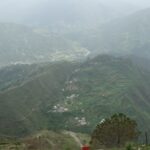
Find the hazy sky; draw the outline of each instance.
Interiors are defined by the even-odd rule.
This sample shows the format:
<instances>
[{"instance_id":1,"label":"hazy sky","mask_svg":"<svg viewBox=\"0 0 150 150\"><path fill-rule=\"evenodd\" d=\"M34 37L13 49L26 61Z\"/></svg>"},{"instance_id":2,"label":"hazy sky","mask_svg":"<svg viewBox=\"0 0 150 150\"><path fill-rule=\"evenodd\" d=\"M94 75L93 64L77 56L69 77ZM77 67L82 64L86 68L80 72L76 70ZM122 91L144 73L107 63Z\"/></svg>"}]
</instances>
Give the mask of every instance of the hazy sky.
<instances>
[{"instance_id":1,"label":"hazy sky","mask_svg":"<svg viewBox=\"0 0 150 150\"><path fill-rule=\"evenodd\" d=\"M64 7L67 7L67 3L73 3L71 2L78 3L83 2L86 4L84 5L90 6L90 4L95 3L102 3L106 4L110 6L113 5L114 8L115 4L117 7L118 3L120 6L121 4L124 5L124 3L128 3L137 7L141 8L146 7L150 7L150 0L0 0L0 21L8 21L10 22L14 20L16 21L17 19L19 20L27 17L31 15L32 14L37 13L38 9L40 10L41 6L43 6L42 9L44 9L44 4L45 6L49 5L51 7L48 9L58 9L64 5Z\"/></svg>"}]
</instances>

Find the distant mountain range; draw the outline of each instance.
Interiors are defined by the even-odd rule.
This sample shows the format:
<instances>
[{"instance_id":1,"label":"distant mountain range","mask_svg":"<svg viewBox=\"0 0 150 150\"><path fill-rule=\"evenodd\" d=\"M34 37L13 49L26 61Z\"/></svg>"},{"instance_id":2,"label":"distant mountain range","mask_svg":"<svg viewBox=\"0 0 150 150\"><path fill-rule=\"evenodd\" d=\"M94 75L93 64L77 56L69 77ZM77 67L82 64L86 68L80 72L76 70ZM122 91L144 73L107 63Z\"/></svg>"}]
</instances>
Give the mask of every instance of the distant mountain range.
<instances>
[{"instance_id":1,"label":"distant mountain range","mask_svg":"<svg viewBox=\"0 0 150 150\"><path fill-rule=\"evenodd\" d=\"M34 10L34 13L31 12L30 16L27 16L26 19L27 23L38 25L44 25L51 26L52 24L56 26L62 27L66 25L66 26L85 27L92 27L111 20L115 18L117 18L125 16L134 12L140 9L139 7L129 2L124 1L120 2L119 0L113 0L113 2L106 0L108 1L100 0L81 0L83 1L77 0L71 0L73 1L64 0L60 2L59 0L49 0L51 1L47 1L43 2L38 8Z\"/></svg>"},{"instance_id":2,"label":"distant mountain range","mask_svg":"<svg viewBox=\"0 0 150 150\"><path fill-rule=\"evenodd\" d=\"M150 23L149 19L150 15L150 9L146 9L120 19L116 19L100 25L99 27L89 28L75 27L64 24L65 28L57 28L50 26L32 27L28 27L21 25L14 24L8 23L0 23L0 66L4 66L12 64L30 64L36 62L56 61L63 60L68 60L72 61L77 60L84 60L87 56L101 54L106 54L110 53L114 55L133 55L143 57L150 58L150 41L149 43L150 35Z\"/></svg>"},{"instance_id":3,"label":"distant mountain range","mask_svg":"<svg viewBox=\"0 0 150 150\"><path fill-rule=\"evenodd\" d=\"M103 55L87 61L83 63L77 63L63 62L59 63L35 65L31 66L24 65L9 67L0 71L1 76L0 111L0 133L7 135L25 135L41 129L60 130L69 130L88 133L91 132L97 123L106 117L117 112L122 112L137 120L140 130L144 130L148 129L150 121L150 109L149 111L150 103L149 101L150 97L149 91L150 87L150 70L142 67L141 63L136 63L130 58L119 58L111 56ZM11 72L13 76L9 76Z\"/></svg>"},{"instance_id":4,"label":"distant mountain range","mask_svg":"<svg viewBox=\"0 0 150 150\"><path fill-rule=\"evenodd\" d=\"M36 62L50 61L67 60L71 60L83 58L89 54L89 51L82 47L76 42L69 40L64 37L60 37L59 35L51 34L46 30L30 28L22 25L12 24L7 24L1 23L0 26L0 66L14 64L18 64L16 63L23 64L28 64Z\"/></svg>"},{"instance_id":5,"label":"distant mountain range","mask_svg":"<svg viewBox=\"0 0 150 150\"><path fill-rule=\"evenodd\" d=\"M135 55L137 56L150 58L150 41L149 43L150 35L150 20L149 22L150 14L150 9L145 9L128 16L118 19L113 20L108 23L104 24L93 30L90 30L82 32L74 32L74 33L67 35L74 40L76 40L84 47L97 54L98 53L105 53L105 54L109 53L116 55Z\"/></svg>"},{"instance_id":6,"label":"distant mountain range","mask_svg":"<svg viewBox=\"0 0 150 150\"><path fill-rule=\"evenodd\" d=\"M27 0L23 4L18 0L13 0L13 2L10 0L6 0L8 1L2 1L0 4L0 22L8 22L19 23L28 25L41 26L41 25L45 26L49 26L53 25L56 27L71 26L80 27L78 26L87 27L93 27L93 26L101 23L106 22L112 19L125 16L143 8L140 4L138 7L138 5L126 0L113 0L113 2L110 0L76 0L62 0L64 1L56 0L40 0L36 1L32 0L31 1Z\"/></svg>"}]
</instances>

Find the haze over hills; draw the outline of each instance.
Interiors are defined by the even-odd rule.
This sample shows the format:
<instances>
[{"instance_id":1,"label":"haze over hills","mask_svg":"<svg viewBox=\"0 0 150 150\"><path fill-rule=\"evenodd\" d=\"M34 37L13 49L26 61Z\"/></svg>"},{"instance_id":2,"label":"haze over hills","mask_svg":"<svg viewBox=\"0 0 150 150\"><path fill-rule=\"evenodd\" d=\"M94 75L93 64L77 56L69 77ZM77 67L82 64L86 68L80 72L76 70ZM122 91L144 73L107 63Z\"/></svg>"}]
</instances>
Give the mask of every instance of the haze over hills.
<instances>
[{"instance_id":1,"label":"haze over hills","mask_svg":"<svg viewBox=\"0 0 150 150\"><path fill-rule=\"evenodd\" d=\"M67 35L74 40L78 40L79 43L84 47L95 53L107 53L115 55L132 55L149 58L150 56L150 51L149 49L150 45L149 41L150 25L149 19L150 15L150 10L149 8L137 12L129 16L118 19L113 20L108 23L104 24L93 30L89 30L89 32L75 32L71 34ZM76 35L80 35L79 37Z\"/></svg>"},{"instance_id":2,"label":"haze over hills","mask_svg":"<svg viewBox=\"0 0 150 150\"><path fill-rule=\"evenodd\" d=\"M68 1L70 0L65 0L61 2L57 0L53 0L51 1L46 1L38 8L37 9L34 14L30 16L30 17L33 23L34 22L38 25L43 24L48 26L55 25L55 29L58 25L59 28L67 26L75 26L76 28L87 27L93 28L95 26L100 24L111 20L115 18L121 17L131 13L139 9L139 8L127 2L121 2L121 3L117 0L110 4L106 1L98 0L85 0L79 1L81 0L76 0Z\"/></svg>"},{"instance_id":3,"label":"haze over hills","mask_svg":"<svg viewBox=\"0 0 150 150\"><path fill-rule=\"evenodd\" d=\"M92 29L87 28L83 29L82 27L75 28L72 26L66 26L63 30L60 26L60 31L56 26L55 31L51 27L28 27L26 26L8 23L0 23L0 54L0 66L5 66L5 65L21 63L25 63L29 64L35 62L55 61L64 60L82 60L91 54L91 55L107 53L110 53L114 55L133 55L150 58L149 49L149 43L150 23L148 18L150 17L150 9L145 9L128 16L110 21Z\"/></svg>"},{"instance_id":4,"label":"haze over hills","mask_svg":"<svg viewBox=\"0 0 150 150\"><path fill-rule=\"evenodd\" d=\"M68 136L64 136L64 130L86 133L91 133L97 124L105 118L115 113L124 113L138 122L138 128L142 131L149 130L150 118L150 96L149 92L150 86L150 71L149 67L150 63L150 2L145 0L142 2L139 0L45 0L28 0L24 1L16 0L6 0L0 3L0 101L0 137L22 137L31 135L30 141L37 143L36 138L40 135L45 143L52 148L58 149L59 144L54 144L57 138L63 141L62 147L66 148L66 142L70 143L74 145L73 139L68 140ZM41 130L49 130L46 133Z\"/></svg>"},{"instance_id":5,"label":"haze over hills","mask_svg":"<svg viewBox=\"0 0 150 150\"><path fill-rule=\"evenodd\" d=\"M69 60L79 59L84 57L88 55L89 51L86 49L80 46L77 42L73 41L70 40L66 38L56 34L52 34L45 30L36 29L21 25L4 23L0 23L0 54L1 52L0 59L0 66L13 64L22 63L31 64L29 63L48 61L55 61L64 59Z\"/></svg>"},{"instance_id":6,"label":"haze over hills","mask_svg":"<svg viewBox=\"0 0 150 150\"><path fill-rule=\"evenodd\" d=\"M88 26L92 26L95 24L107 21L117 17L121 17L125 15L129 14L142 8L147 7L147 5L143 6L142 5L138 5L138 3L133 3L128 0L129 1L123 0L113 0L113 2L110 0L81 0L83 1L77 0L65 0L61 1L57 0L37 0L39 1L31 0L32 1L26 0L25 2L17 0L9 1L11 0L7 0L2 2L1 1L0 12L0 21L5 22L10 22L26 24L35 25L52 25L50 24L57 25L68 25L83 26L81 25Z\"/></svg>"},{"instance_id":7,"label":"haze over hills","mask_svg":"<svg viewBox=\"0 0 150 150\"><path fill-rule=\"evenodd\" d=\"M125 58L117 58L110 56L100 56L81 64L77 63L68 63L66 62L40 67L39 71L34 71L34 66L29 72L33 71L32 78L28 78L25 83L23 79L22 84L20 84L16 81L11 88L7 87L0 95L0 111L1 109L0 118L1 123L0 132L1 134L12 135L19 135L19 136L34 132L34 131L43 129L58 130L70 130L89 133L95 126L102 119L116 112L122 112L127 114L138 121L139 127L141 129L147 129L150 121L149 114L149 107L150 105L149 100L150 76L150 72L136 64L131 59ZM25 66L19 66L23 69ZM8 81L2 82L7 83ZM17 77L17 70L16 75Z\"/></svg>"}]
</instances>

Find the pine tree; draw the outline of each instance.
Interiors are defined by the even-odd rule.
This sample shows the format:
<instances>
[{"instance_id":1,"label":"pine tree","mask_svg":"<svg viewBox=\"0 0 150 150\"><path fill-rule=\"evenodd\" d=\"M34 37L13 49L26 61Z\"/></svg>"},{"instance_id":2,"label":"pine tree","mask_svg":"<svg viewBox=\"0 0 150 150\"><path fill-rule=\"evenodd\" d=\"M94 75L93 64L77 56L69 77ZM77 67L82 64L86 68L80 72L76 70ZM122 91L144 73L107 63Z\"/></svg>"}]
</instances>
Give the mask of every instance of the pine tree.
<instances>
[{"instance_id":1,"label":"pine tree","mask_svg":"<svg viewBox=\"0 0 150 150\"><path fill-rule=\"evenodd\" d=\"M112 116L96 126L96 129L93 131L91 139L91 144L96 147L101 145L108 146L120 146L126 143L126 142L135 140L138 138L139 132L137 128L137 122L131 119L125 115L121 113L120 114L116 114Z\"/></svg>"}]
</instances>

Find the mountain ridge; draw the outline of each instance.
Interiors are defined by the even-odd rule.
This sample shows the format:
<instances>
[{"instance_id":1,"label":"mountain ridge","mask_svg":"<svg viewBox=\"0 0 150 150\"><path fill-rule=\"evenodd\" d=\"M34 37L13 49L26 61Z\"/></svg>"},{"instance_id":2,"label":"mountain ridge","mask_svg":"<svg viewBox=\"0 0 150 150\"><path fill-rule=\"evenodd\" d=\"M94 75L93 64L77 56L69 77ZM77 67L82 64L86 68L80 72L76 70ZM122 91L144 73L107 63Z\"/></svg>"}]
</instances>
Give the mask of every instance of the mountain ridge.
<instances>
[{"instance_id":1,"label":"mountain ridge","mask_svg":"<svg viewBox=\"0 0 150 150\"><path fill-rule=\"evenodd\" d=\"M105 23L94 29L93 29L86 31L69 34L68 33L68 37L78 41L83 47L85 47L91 51L93 55L102 54L107 54L123 56L126 55L132 55L141 57L149 59L149 43L150 23L148 18L150 17L150 8L146 8L148 9L144 9L122 18L111 20L110 22L106 23Z\"/></svg>"}]
</instances>

